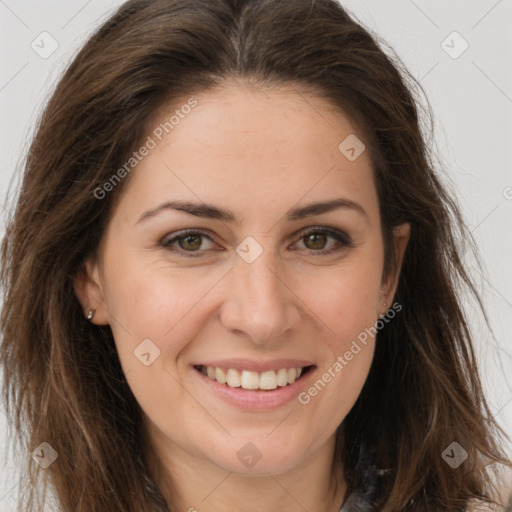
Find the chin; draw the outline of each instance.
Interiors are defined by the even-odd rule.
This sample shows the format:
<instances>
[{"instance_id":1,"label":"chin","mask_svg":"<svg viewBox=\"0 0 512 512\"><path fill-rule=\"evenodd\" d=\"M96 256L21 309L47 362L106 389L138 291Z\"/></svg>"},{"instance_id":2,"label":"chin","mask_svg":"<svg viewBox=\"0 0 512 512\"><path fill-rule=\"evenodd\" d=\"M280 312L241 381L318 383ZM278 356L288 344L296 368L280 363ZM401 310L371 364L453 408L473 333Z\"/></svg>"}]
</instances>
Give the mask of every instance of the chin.
<instances>
[{"instance_id":1,"label":"chin","mask_svg":"<svg viewBox=\"0 0 512 512\"><path fill-rule=\"evenodd\" d=\"M222 457L216 458L211 458L212 462L228 471L243 475L261 476L276 475L287 472L300 464L300 458L297 454L304 456L304 450L292 448L288 443L283 451L283 444L279 442L280 450L273 446L262 446L263 443L246 441L247 442L235 442L234 457L226 458L227 449L225 450Z\"/></svg>"}]
</instances>

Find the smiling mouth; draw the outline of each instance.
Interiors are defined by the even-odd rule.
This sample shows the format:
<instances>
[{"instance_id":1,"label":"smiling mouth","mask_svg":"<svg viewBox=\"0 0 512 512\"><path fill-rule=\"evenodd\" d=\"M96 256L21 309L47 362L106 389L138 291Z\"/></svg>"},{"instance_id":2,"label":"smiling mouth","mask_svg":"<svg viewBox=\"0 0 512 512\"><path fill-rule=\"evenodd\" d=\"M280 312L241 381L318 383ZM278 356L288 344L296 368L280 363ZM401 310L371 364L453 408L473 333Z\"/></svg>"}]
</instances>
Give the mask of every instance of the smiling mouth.
<instances>
[{"instance_id":1,"label":"smiling mouth","mask_svg":"<svg viewBox=\"0 0 512 512\"><path fill-rule=\"evenodd\" d=\"M303 378L315 366L312 365L300 368L283 368L261 372L245 370L240 371L230 368L226 369L201 365L194 365L194 369L201 373L212 380L232 388L240 388L250 391L271 391L279 388L283 388L292 384L296 381Z\"/></svg>"}]
</instances>

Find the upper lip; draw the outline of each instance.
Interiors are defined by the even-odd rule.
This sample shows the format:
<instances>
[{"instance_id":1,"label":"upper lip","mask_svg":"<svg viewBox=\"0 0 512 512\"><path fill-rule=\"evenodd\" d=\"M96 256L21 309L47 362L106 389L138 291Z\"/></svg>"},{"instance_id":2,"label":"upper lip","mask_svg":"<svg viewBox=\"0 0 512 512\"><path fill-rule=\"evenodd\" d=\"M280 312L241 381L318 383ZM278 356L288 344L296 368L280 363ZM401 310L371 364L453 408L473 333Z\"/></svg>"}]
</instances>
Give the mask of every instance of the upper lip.
<instances>
[{"instance_id":1,"label":"upper lip","mask_svg":"<svg viewBox=\"0 0 512 512\"><path fill-rule=\"evenodd\" d=\"M235 359L227 359L203 361L196 363L192 366L201 366L217 367L227 369L235 369L239 371L245 370L254 371L259 373L271 370L277 370L283 368L301 368L314 365L313 362L301 359L276 359L265 361L259 361L241 358Z\"/></svg>"}]
</instances>

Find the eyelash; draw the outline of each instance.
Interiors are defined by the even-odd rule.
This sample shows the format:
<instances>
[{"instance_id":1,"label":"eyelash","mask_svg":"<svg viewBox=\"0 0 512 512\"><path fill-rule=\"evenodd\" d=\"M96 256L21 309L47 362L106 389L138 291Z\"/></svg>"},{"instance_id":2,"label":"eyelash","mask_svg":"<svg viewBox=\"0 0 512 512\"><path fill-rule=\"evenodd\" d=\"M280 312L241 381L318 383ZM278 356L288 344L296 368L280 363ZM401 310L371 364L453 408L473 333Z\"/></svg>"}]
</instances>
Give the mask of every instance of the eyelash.
<instances>
[{"instance_id":1,"label":"eyelash","mask_svg":"<svg viewBox=\"0 0 512 512\"><path fill-rule=\"evenodd\" d=\"M314 250L310 249L315 255L327 255L335 252L347 247L352 248L354 245L350 237L342 232L333 229L322 227L313 227L302 233L299 239L299 241L309 235L321 233L333 238L339 243L329 249ZM200 235L205 237L215 243L213 239L204 231L200 229L190 229L179 232L173 237L166 241L161 243L161 245L172 252L179 253L187 257L200 257L204 251L200 250L192 251L186 251L180 248L171 247L171 244L190 235Z\"/></svg>"}]
</instances>

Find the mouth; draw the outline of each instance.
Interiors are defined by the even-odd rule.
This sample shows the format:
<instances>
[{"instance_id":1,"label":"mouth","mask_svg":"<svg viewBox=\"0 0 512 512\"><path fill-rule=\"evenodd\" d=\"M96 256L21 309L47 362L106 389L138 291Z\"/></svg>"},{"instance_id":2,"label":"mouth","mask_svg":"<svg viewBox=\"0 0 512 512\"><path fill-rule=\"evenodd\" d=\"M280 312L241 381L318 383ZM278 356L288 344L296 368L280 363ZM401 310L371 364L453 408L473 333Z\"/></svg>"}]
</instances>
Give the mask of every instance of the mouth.
<instances>
[{"instance_id":1,"label":"mouth","mask_svg":"<svg viewBox=\"0 0 512 512\"><path fill-rule=\"evenodd\" d=\"M259 392L264 391L271 391L289 386L302 379L316 366L312 365L301 367L294 367L290 368L286 367L260 372L248 370L240 370L232 368L224 368L201 365L193 365L194 369L211 380L223 385L228 388L237 388L249 391Z\"/></svg>"}]
</instances>

